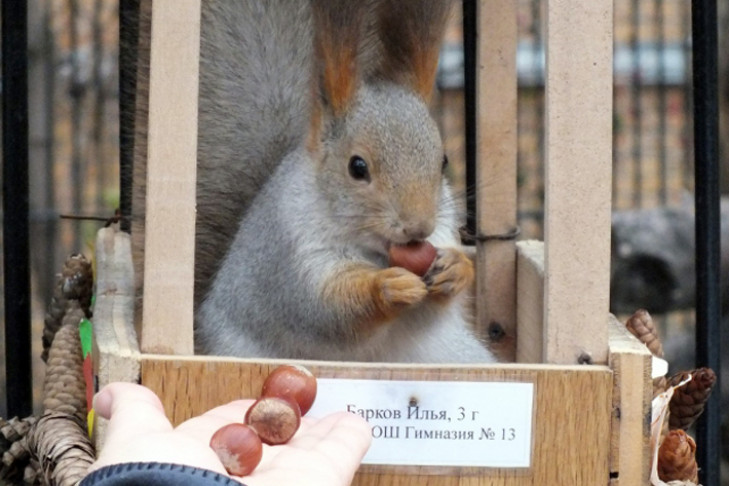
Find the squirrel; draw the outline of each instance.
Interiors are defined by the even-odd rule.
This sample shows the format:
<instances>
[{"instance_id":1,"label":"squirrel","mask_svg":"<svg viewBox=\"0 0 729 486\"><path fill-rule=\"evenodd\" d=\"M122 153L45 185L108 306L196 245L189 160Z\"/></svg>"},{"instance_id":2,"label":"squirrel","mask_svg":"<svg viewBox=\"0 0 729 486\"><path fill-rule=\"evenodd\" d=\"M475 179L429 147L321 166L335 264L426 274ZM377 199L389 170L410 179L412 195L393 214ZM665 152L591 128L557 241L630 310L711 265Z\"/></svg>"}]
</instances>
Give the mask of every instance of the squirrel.
<instances>
[{"instance_id":1,"label":"squirrel","mask_svg":"<svg viewBox=\"0 0 729 486\"><path fill-rule=\"evenodd\" d=\"M280 9L293 4L279 1L250 7L263 16L244 15L252 25L242 26L244 13L234 22L232 11L223 14L240 29L257 29L263 51L239 53L261 80L253 95L273 120L255 119L251 123L270 147L261 151L277 155L258 161L269 175L245 210L236 233L196 314L196 338L203 351L220 355L401 362L493 362L494 357L469 329L464 291L474 279L472 263L458 248L458 208L442 173L446 163L439 131L426 106L434 84L439 48L451 4L441 0L384 0L373 2L315 0L310 3L295 2L299 10ZM438 249L435 263L423 278L399 267L387 267L389 246L428 239ZM223 89L231 89L221 77L215 78ZM275 117L287 112L286 123ZM220 123L242 123L235 118ZM224 145L219 139L205 142Z\"/></svg>"},{"instance_id":2,"label":"squirrel","mask_svg":"<svg viewBox=\"0 0 729 486\"><path fill-rule=\"evenodd\" d=\"M196 351L207 354L249 357L395 362L495 362L495 357L471 331L467 290L473 279L473 264L458 246L459 207L442 173L447 163L439 131L427 107L434 85L439 48L452 3L445 0L270 0L204 2L202 11L199 115L196 258ZM389 247L425 240L437 247L436 259L424 277L388 264Z\"/></svg>"}]
</instances>

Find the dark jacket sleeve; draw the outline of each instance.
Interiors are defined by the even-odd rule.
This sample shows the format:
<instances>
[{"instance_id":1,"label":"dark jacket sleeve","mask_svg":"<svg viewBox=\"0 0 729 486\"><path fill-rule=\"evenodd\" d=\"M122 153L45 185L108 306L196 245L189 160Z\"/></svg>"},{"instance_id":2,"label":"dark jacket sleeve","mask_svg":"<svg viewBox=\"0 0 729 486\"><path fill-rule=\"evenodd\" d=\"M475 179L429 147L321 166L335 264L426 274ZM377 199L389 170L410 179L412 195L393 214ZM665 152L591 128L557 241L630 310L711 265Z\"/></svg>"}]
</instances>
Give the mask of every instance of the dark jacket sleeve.
<instances>
[{"instance_id":1,"label":"dark jacket sleeve","mask_svg":"<svg viewBox=\"0 0 729 486\"><path fill-rule=\"evenodd\" d=\"M201 486L241 486L241 483L230 478L213 471L175 464L150 462L151 463L137 463L113 464L97 470L88 475L80 482L78 486L176 486L180 485Z\"/></svg>"}]
</instances>

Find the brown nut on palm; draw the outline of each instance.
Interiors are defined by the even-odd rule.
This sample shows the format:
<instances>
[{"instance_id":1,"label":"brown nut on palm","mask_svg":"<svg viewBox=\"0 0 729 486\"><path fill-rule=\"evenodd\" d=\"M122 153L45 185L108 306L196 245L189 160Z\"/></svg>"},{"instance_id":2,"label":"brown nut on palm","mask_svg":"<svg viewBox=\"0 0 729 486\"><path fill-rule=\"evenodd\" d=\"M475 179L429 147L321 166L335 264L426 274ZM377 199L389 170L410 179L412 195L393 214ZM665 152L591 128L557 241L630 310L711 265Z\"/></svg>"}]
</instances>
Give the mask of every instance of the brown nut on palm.
<instances>
[{"instance_id":1,"label":"brown nut on palm","mask_svg":"<svg viewBox=\"0 0 729 486\"><path fill-rule=\"evenodd\" d=\"M215 452L228 473L237 476L246 476L253 472L262 459L262 444L261 440L253 429L245 424L232 423L222 427L215 432L210 441L210 446Z\"/></svg>"},{"instance_id":2,"label":"brown nut on palm","mask_svg":"<svg viewBox=\"0 0 729 486\"><path fill-rule=\"evenodd\" d=\"M293 437L300 425L301 415L298 405L287 399L276 397L261 397L248 410L244 418L245 423L255 430L262 442L272 446L286 443Z\"/></svg>"},{"instance_id":3,"label":"brown nut on palm","mask_svg":"<svg viewBox=\"0 0 729 486\"><path fill-rule=\"evenodd\" d=\"M284 365L275 369L266 379L262 387L261 396L265 397L269 396L274 397L284 398L297 403L299 407L301 415L305 415L311 407L315 399L317 390L317 381L313 374L307 369L302 366L296 365Z\"/></svg>"}]
</instances>

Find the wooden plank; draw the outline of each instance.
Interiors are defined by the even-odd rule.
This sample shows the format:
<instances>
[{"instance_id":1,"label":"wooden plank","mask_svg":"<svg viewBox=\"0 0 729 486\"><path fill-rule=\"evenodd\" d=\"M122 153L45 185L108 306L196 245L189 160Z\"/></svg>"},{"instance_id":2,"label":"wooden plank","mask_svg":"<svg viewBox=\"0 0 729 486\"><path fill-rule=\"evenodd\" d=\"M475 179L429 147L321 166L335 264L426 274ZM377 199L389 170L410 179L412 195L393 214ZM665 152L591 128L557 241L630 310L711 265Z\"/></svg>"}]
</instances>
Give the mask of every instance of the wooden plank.
<instances>
[{"instance_id":1,"label":"wooden plank","mask_svg":"<svg viewBox=\"0 0 729 486\"><path fill-rule=\"evenodd\" d=\"M477 234L488 236L512 234L517 226L516 215L517 195L516 180L517 135L517 86L516 63L517 25L517 3L512 0L489 0L478 3L478 22L477 117ZM476 303L477 325L483 334L489 336L488 329L497 324L506 332L511 348L504 351L500 358L509 361L514 361L513 337L516 331L516 252L514 239L492 239L477 243L476 276Z\"/></svg>"},{"instance_id":2,"label":"wooden plank","mask_svg":"<svg viewBox=\"0 0 729 486\"><path fill-rule=\"evenodd\" d=\"M92 320L93 324L93 342L92 357L97 384L99 388L115 381L138 382L140 377L140 354L133 322L135 296L132 266L131 245L129 235L111 228L104 228L98 232L96 242L96 280L95 301ZM100 418L95 421L93 437L98 448L102 446L104 438L106 421Z\"/></svg>"},{"instance_id":3,"label":"wooden plank","mask_svg":"<svg viewBox=\"0 0 729 486\"><path fill-rule=\"evenodd\" d=\"M612 40L613 0L552 0L546 4L547 58L546 102L545 232L546 250L545 319L547 329L546 360L551 363L574 363L582 358L605 364L607 360L607 318L609 307L612 114Z\"/></svg>"},{"instance_id":4,"label":"wooden plank","mask_svg":"<svg viewBox=\"0 0 729 486\"><path fill-rule=\"evenodd\" d=\"M651 367L651 354L647 347L631 334L615 317L611 315L609 332L610 336L609 361L614 373L613 398L613 408L611 450L610 456L611 486L626 485L649 485L650 461L650 431L652 390Z\"/></svg>"},{"instance_id":5,"label":"wooden plank","mask_svg":"<svg viewBox=\"0 0 729 486\"><path fill-rule=\"evenodd\" d=\"M194 353L193 336L193 304L197 115L200 16L200 0L182 0L173 2L153 2L151 40L146 214L145 233L144 300L141 346L143 351L173 354L190 354Z\"/></svg>"},{"instance_id":6,"label":"wooden plank","mask_svg":"<svg viewBox=\"0 0 729 486\"><path fill-rule=\"evenodd\" d=\"M542 363L544 359L544 327L543 322L544 294L544 243L539 241L531 240L517 243L517 332L516 361L520 363Z\"/></svg>"},{"instance_id":7,"label":"wooden plank","mask_svg":"<svg viewBox=\"0 0 729 486\"><path fill-rule=\"evenodd\" d=\"M133 325L134 298L135 300L132 266L131 247L129 235L111 228L104 228L98 232L96 242L96 281L95 302L93 312L93 354L99 387L114 381L138 381L140 374L139 360L140 356L137 338Z\"/></svg>"},{"instance_id":8,"label":"wooden plank","mask_svg":"<svg viewBox=\"0 0 729 486\"><path fill-rule=\"evenodd\" d=\"M612 372L605 366L560 366L536 365L530 366L510 364L469 368L450 366L424 366L321 362L302 362L319 377L444 380L451 379L481 381L532 380L536 386L532 468L524 470L483 469L475 473L447 476L390 472L376 473L373 466L364 467L353 483L359 486L429 485L510 486L558 484L562 486L579 486L608 483L609 431L611 416ZM142 362L142 383L160 394L168 415L177 423L227 401L248 397L256 397L266 376L283 361L271 360L259 361L214 357L205 358L144 355Z\"/></svg>"}]
</instances>

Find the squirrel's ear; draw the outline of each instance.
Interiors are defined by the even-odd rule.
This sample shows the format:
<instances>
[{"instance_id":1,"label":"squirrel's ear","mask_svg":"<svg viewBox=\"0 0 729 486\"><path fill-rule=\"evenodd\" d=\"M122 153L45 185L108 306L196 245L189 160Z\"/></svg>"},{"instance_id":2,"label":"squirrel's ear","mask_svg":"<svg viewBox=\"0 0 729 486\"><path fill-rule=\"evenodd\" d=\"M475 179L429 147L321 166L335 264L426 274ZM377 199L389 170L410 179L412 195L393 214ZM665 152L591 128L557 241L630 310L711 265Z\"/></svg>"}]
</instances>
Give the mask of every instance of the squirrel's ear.
<instances>
[{"instance_id":1,"label":"squirrel's ear","mask_svg":"<svg viewBox=\"0 0 729 486\"><path fill-rule=\"evenodd\" d=\"M362 1L342 0L312 0L312 7L315 31L315 49L317 57L317 72L315 78L319 82L318 90L324 102L335 116L344 113L355 94L358 82L357 71L357 56L361 30L364 19L365 9Z\"/></svg>"},{"instance_id":2,"label":"squirrel's ear","mask_svg":"<svg viewBox=\"0 0 729 486\"><path fill-rule=\"evenodd\" d=\"M381 0L377 12L377 27L384 55L377 73L380 77L411 88L425 100L429 100L434 86L440 48L448 19L451 13L453 2L449 0Z\"/></svg>"}]
</instances>

